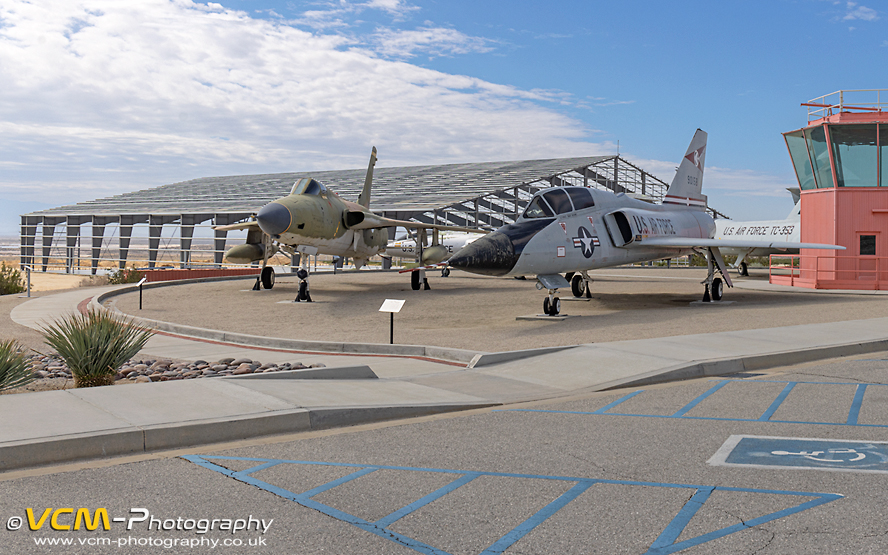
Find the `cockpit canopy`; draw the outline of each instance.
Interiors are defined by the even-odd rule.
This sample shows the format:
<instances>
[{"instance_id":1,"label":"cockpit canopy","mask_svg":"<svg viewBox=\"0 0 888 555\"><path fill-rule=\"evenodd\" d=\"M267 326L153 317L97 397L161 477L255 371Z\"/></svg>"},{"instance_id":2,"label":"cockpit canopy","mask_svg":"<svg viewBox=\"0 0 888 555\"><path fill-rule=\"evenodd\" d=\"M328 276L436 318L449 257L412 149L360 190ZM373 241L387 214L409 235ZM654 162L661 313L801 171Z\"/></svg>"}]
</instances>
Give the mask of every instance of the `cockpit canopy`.
<instances>
[{"instance_id":1,"label":"cockpit canopy","mask_svg":"<svg viewBox=\"0 0 888 555\"><path fill-rule=\"evenodd\" d=\"M324 185L311 178L302 178L295 182L291 190L291 195L297 194L314 195L325 195L327 190Z\"/></svg>"},{"instance_id":2,"label":"cockpit canopy","mask_svg":"<svg viewBox=\"0 0 888 555\"><path fill-rule=\"evenodd\" d=\"M589 189L584 187L556 187L537 194L530 203L523 214L523 218L541 218L550 217L594 206L594 200Z\"/></svg>"}]
</instances>

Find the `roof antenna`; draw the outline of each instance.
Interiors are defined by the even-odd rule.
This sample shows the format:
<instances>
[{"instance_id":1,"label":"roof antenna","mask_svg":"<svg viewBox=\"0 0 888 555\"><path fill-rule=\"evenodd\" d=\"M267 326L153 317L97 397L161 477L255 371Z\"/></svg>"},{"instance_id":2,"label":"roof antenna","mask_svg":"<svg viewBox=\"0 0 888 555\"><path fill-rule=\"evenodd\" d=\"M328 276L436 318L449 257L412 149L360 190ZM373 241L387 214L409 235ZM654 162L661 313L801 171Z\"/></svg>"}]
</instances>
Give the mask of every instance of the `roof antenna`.
<instances>
[{"instance_id":1,"label":"roof antenna","mask_svg":"<svg viewBox=\"0 0 888 555\"><path fill-rule=\"evenodd\" d=\"M619 156L619 140L617 140L617 156Z\"/></svg>"}]
</instances>

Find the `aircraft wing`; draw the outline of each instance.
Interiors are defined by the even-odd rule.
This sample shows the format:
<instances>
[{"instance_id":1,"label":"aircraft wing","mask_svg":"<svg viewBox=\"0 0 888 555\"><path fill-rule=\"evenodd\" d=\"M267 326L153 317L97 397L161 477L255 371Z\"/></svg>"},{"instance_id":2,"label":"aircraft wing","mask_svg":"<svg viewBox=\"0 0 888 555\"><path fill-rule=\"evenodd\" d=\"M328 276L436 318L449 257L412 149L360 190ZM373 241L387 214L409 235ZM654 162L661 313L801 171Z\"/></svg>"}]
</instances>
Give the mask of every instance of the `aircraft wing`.
<instances>
[{"instance_id":1,"label":"aircraft wing","mask_svg":"<svg viewBox=\"0 0 888 555\"><path fill-rule=\"evenodd\" d=\"M260 229L257 221L253 220L227 225L216 226L212 226L214 230L225 231L246 230L258 230Z\"/></svg>"},{"instance_id":2,"label":"aircraft wing","mask_svg":"<svg viewBox=\"0 0 888 555\"><path fill-rule=\"evenodd\" d=\"M402 227L410 229L433 229L487 234L489 231L475 228L421 223L410 221L399 220L388 218L364 211L364 218L360 223L350 226L349 229L355 230L385 228L388 227Z\"/></svg>"},{"instance_id":3,"label":"aircraft wing","mask_svg":"<svg viewBox=\"0 0 888 555\"><path fill-rule=\"evenodd\" d=\"M812 249L845 250L843 246L827 244L778 241L746 239L723 239L676 237L648 237L630 244L629 246L654 246L678 248L716 247L735 248L760 248L785 249Z\"/></svg>"}]
</instances>

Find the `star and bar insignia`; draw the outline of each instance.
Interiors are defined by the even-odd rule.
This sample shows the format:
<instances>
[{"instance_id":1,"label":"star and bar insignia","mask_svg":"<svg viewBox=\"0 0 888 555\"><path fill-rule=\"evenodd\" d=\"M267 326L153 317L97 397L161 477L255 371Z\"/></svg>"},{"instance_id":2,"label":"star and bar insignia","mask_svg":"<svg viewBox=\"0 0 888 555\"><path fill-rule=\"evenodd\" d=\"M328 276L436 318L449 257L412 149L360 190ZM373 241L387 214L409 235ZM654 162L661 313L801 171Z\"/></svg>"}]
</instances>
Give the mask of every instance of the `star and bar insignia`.
<instances>
[{"instance_id":1,"label":"star and bar insignia","mask_svg":"<svg viewBox=\"0 0 888 555\"><path fill-rule=\"evenodd\" d=\"M601 246L597 236L593 236L591 232L581 225L578 230L578 236L573 238L573 246L576 248L581 248L583 256L587 258L591 257L594 251L594 247Z\"/></svg>"}]
</instances>

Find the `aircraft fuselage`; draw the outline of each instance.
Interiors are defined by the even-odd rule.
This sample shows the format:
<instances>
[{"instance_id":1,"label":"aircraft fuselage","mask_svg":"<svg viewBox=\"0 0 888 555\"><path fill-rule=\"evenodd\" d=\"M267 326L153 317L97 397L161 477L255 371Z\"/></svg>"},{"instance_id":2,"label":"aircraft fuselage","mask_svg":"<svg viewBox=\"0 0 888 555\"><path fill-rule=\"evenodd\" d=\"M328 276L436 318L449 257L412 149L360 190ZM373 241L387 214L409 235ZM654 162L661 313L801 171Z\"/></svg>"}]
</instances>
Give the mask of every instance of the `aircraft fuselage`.
<instances>
[{"instance_id":1,"label":"aircraft fuselage","mask_svg":"<svg viewBox=\"0 0 888 555\"><path fill-rule=\"evenodd\" d=\"M274 215L275 205L281 206L285 210L280 210L280 223L273 237L279 242L290 246L308 245L317 248L319 252L332 255L365 259L380 253L385 249L389 235L385 229L373 229L355 230L349 229L349 214L363 214L364 208L359 205L343 200L332 191L326 190L317 195L293 194L277 200L263 208L264 214L260 211L260 222Z\"/></svg>"},{"instance_id":2,"label":"aircraft fuselage","mask_svg":"<svg viewBox=\"0 0 888 555\"><path fill-rule=\"evenodd\" d=\"M528 218L531 207L512 224L507 225L470 244L451 258L450 265L470 272L499 276L518 276L575 272L638 262L678 257L693 252L692 248L644 247L647 238L676 237L711 238L715 228L714 220L703 210L650 204L624 195L577 187L562 187L563 190L582 189L590 194L595 206L578 209L573 205L566 205L561 213Z\"/></svg>"}]
</instances>

